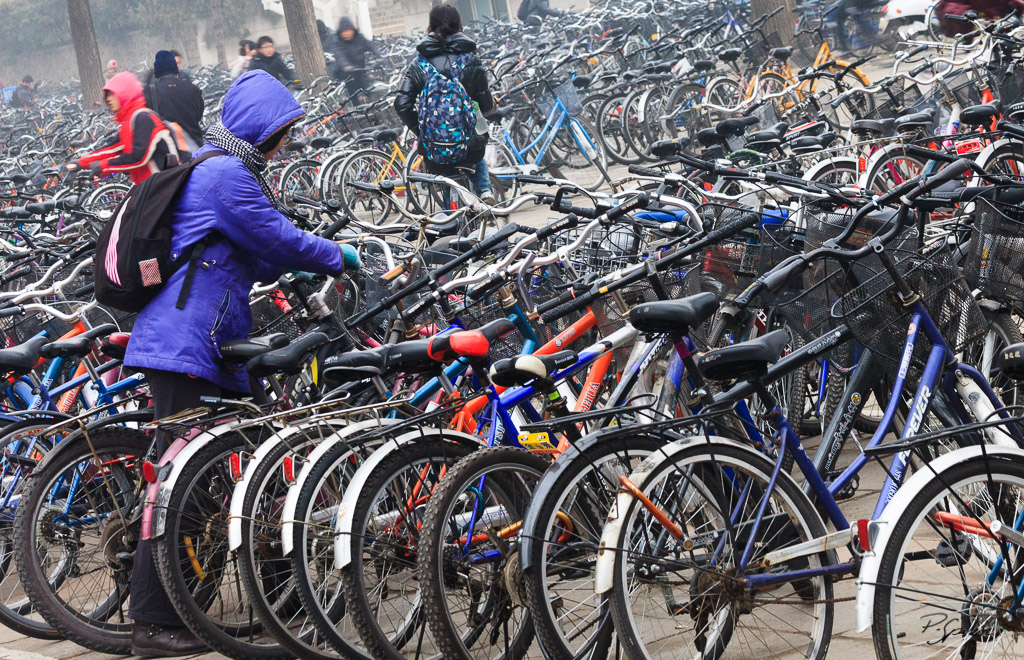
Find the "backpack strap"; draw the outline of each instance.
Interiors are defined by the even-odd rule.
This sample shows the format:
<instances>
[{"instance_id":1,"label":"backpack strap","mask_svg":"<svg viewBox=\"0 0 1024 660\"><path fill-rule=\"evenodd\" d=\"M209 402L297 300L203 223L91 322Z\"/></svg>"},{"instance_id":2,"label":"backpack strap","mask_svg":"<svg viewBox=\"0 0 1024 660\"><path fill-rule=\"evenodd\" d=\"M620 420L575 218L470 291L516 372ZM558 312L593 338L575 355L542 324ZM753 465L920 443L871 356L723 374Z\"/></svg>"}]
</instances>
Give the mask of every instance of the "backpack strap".
<instances>
[{"instance_id":1,"label":"backpack strap","mask_svg":"<svg viewBox=\"0 0 1024 660\"><path fill-rule=\"evenodd\" d=\"M176 309L183 309L191 290L202 252L208 247L216 242L216 232L211 232L195 243L190 250L188 260L177 265L178 269L187 262L187 268L185 276L176 304ZM183 166L192 169L201 162L213 157L226 155L224 151L212 150L189 162Z\"/></svg>"}]
</instances>

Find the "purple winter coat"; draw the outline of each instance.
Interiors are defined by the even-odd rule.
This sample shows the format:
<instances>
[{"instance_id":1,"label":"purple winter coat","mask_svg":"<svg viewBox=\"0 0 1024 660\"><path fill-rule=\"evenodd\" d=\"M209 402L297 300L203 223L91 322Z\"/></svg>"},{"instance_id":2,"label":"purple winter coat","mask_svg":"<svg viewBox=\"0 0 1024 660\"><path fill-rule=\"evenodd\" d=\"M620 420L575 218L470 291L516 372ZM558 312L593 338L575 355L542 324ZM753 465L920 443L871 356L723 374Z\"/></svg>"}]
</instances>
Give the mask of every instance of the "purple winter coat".
<instances>
[{"instance_id":1,"label":"purple winter coat","mask_svg":"<svg viewBox=\"0 0 1024 660\"><path fill-rule=\"evenodd\" d=\"M272 207L255 179L236 157L224 155L211 158L196 166L178 202L172 240L172 254L178 254L215 230L220 238L204 250L184 310L175 309L186 269L179 269L139 315L132 332L125 361L127 366L158 369L198 376L231 390L248 391L248 379L243 369L229 369L220 361L218 344L247 337L252 321L248 298L253 282L272 282L286 269L332 274L342 271L342 256L338 244L301 231ZM264 71L251 71L240 77L229 89L222 110L222 123L237 137L255 145L304 112L285 87ZM196 152L197 156L211 149L208 144Z\"/></svg>"}]
</instances>

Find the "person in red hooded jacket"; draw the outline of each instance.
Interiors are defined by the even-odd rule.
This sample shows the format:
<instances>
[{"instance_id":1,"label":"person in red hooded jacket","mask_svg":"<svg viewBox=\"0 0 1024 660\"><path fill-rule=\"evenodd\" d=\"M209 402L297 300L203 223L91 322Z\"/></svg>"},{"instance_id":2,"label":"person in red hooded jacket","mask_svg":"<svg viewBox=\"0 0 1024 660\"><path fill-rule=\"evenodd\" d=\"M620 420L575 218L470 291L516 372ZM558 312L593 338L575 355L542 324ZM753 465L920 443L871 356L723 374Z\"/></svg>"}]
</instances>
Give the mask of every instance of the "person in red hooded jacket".
<instances>
[{"instance_id":1,"label":"person in red hooded jacket","mask_svg":"<svg viewBox=\"0 0 1024 660\"><path fill-rule=\"evenodd\" d=\"M118 136L115 140L77 161L77 167L88 168L97 176L118 172L127 172L135 185L144 181L151 175L177 163L178 152L171 132L159 117L147 108L142 85L132 72L123 72L111 78L103 88L104 99L119 126Z\"/></svg>"}]
</instances>

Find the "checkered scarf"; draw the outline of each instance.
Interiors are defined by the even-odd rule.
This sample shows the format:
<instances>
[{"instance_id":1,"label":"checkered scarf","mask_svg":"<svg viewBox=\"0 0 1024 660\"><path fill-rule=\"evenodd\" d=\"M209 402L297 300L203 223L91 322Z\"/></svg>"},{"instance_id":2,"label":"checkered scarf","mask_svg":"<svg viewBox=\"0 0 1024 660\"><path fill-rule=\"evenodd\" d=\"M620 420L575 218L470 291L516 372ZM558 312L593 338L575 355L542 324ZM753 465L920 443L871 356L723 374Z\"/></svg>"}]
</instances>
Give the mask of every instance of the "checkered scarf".
<instances>
[{"instance_id":1,"label":"checkered scarf","mask_svg":"<svg viewBox=\"0 0 1024 660\"><path fill-rule=\"evenodd\" d=\"M240 159L243 164L256 180L273 207L277 208L278 202L275 192L266 176L267 162L265 156L256 147L232 134L222 123L217 123L208 129L205 134L206 141L221 150Z\"/></svg>"}]
</instances>

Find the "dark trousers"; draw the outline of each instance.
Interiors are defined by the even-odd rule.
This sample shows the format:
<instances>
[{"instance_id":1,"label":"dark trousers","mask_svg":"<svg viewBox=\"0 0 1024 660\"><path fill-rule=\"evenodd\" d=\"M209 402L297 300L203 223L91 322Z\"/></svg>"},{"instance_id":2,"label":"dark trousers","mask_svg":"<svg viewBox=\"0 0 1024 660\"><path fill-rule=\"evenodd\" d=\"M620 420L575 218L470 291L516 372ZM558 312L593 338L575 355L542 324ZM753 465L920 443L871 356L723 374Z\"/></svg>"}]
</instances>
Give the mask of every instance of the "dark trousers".
<instances>
[{"instance_id":1,"label":"dark trousers","mask_svg":"<svg viewBox=\"0 0 1024 660\"><path fill-rule=\"evenodd\" d=\"M875 4L870 0L843 0L837 7L835 16L837 23L837 41L841 49L848 49L853 46L847 33L846 19L852 14L853 18L858 30L860 40L868 40L873 42L877 37L877 29L866 11ZM859 43L858 46L864 46L864 43Z\"/></svg>"},{"instance_id":2,"label":"dark trousers","mask_svg":"<svg viewBox=\"0 0 1024 660\"><path fill-rule=\"evenodd\" d=\"M136 622L169 627L185 627L166 594L155 567L150 540L140 540L135 553L131 581L129 616ZM154 413L156 420L200 405L200 396L219 396L222 392L220 386L205 380L178 373L160 370L144 369L153 400ZM163 432L156 432L156 452L158 459L166 452L169 443Z\"/></svg>"}]
</instances>

